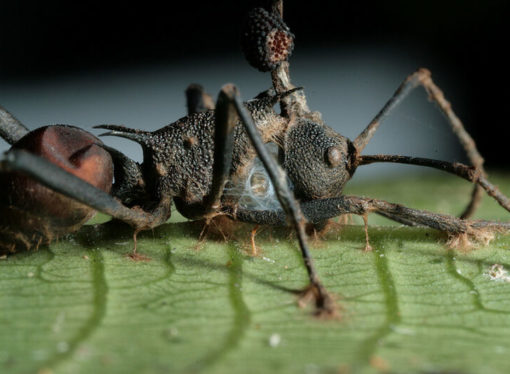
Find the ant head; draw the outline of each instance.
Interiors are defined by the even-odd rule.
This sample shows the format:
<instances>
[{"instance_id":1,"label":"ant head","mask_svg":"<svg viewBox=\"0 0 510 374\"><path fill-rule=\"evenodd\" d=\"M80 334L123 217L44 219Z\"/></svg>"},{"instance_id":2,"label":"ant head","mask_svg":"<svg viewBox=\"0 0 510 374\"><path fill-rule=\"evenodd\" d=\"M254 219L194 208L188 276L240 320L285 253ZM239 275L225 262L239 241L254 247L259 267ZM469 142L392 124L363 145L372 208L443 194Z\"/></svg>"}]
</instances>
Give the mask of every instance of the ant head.
<instances>
[{"instance_id":1,"label":"ant head","mask_svg":"<svg viewBox=\"0 0 510 374\"><path fill-rule=\"evenodd\" d=\"M345 184L351 177L355 169L355 148L349 139L340 135L327 126L307 120L300 120L290 128L286 135L285 142L285 154L284 167L295 188L294 192L298 198L307 200L334 197L339 196Z\"/></svg>"}]
</instances>

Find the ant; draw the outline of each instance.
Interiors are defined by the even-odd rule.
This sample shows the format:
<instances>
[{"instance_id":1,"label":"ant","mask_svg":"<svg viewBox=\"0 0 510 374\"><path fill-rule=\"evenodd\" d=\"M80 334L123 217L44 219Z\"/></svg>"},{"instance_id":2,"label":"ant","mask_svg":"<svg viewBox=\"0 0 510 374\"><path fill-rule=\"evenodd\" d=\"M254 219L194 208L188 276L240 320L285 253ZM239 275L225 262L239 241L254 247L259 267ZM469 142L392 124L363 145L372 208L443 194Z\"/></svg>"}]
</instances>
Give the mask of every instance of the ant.
<instances>
[{"instance_id":1,"label":"ant","mask_svg":"<svg viewBox=\"0 0 510 374\"><path fill-rule=\"evenodd\" d=\"M56 162L43 153L40 158L22 143L38 131L30 132L4 109L0 115L0 135L13 146L0 162L0 172L18 177L20 172L49 188L70 198L84 210L68 227L68 231L78 228L90 213L87 209L95 209L133 226L135 247L132 256L136 257L136 234L167 222L173 203L185 218L211 220L219 215L254 224L291 226L295 230L310 283L302 297L315 299L317 314L331 316L336 314L335 303L320 281L308 248L305 230L306 222L322 229L329 218L345 214L361 215L365 220L366 250L370 250L367 226L367 215L373 212L407 225L427 226L448 233L452 245L484 240L490 232L510 230L510 223L474 220L467 220L476 210L484 190L509 212L510 200L487 180L482 158L471 138L426 69L420 69L408 77L365 129L352 141L329 128L322 120L320 113L309 110L304 90L291 84L288 59L294 46L294 37L283 21L283 0L275 0L265 8L255 8L250 12L242 39L244 53L249 63L263 72L270 72L273 87L247 102L242 101L237 88L231 84L223 86L216 102L198 85L191 85L187 91L188 115L167 126L152 132L111 125L95 126L109 131L101 135L125 137L142 145L144 159L141 165L78 129L65 126L45 128L45 131L80 133L76 146ZM443 170L472 182L474 187L470 203L459 218L410 208L376 199L342 195L342 190L358 167L377 162L387 162L419 165ZM472 166L429 159L396 155L360 155L382 122L411 91L421 85L445 115L467 154ZM7 212L0 228L0 247L16 251L16 239L23 236L23 244L27 249L49 241L52 237L60 235L57 224L46 225L43 230L33 223L24 229L18 218L29 210L13 197L21 182L9 182L9 190L2 181L1 189L8 190L0 200L0 208ZM257 209L244 205L233 191L249 185L253 169L259 159L282 207ZM66 166L68 159L87 166L94 176L99 170L105 179L87 180L88 171L78 172ZM36 136L35 147L47 141L45 137ZM265 146L270 142L278 149L275 155ZM278 102L282 111L278 114L273 108ZM111 186L111 166L116 182Z\"/></svg>"}]
</instances>

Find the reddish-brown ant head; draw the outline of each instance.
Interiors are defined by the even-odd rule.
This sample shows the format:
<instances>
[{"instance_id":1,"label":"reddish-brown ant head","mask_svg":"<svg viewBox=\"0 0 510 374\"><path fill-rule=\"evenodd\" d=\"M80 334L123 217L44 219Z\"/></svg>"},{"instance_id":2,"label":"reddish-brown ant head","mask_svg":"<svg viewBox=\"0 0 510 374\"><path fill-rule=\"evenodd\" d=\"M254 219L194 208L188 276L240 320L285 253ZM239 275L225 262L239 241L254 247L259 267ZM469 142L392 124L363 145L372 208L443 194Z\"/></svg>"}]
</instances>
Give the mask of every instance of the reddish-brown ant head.
<instances>
[{"instance_id":1,"label":"reddish-brown ant head","mask_svg":"<svg viewBox=\"0 0 510 374\"><path fill-rule=\"evenodd\" d=\"M5 250L12 251L19 249L27 249L48 243L54 238L76 230L94 214L94 210L47 188L30 178L18 173L3 174L0 186L0 252ZM113 164L110 154L101 147L102 142L90 133L72 126L57 125L40 128L29 133L14 144L12 148L27 150L52 162L68 172L77 176L105 192L109 192L112 186L113 172Z\"/></svg>"},{"instance_id":2,"label":"reddish-brown ant head","mask_svg":"<svg viewBox=\"0 0 510 374\"><path fill-rule=\"evenodd\" d=\"M284 167L293 184L296 197L305 200L328 198L340 196L345 184L351 177L355 169L354 156L354 148L350 140L340 135L327 126L307 120L300 120L289 129L285 138L285 154Z\"/></svg>"}]
</instances>

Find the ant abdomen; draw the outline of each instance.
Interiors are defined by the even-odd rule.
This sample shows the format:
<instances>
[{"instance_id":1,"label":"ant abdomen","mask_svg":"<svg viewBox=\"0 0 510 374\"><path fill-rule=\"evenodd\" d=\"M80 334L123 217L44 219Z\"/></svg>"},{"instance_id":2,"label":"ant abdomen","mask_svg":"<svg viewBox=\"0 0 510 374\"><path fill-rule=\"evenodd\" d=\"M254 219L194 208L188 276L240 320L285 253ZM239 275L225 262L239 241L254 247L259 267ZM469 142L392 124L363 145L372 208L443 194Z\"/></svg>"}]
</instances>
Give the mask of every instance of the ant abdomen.
<instances>
[{"instance_id":1,"label":"ant abdomen","mask_svg":"<svg viewBox=\"0 0 510 374\"><path fill-rule=\"evenodd\" d=\"M31 178L16 172L10 172L2 175L0 183L0 253L12 252L37 248L61 236L78 229L95 214L95 210L45 187ZM113 164L109 153L101 146L102 142L90 133L75 127L62 125L56 125L39 128L27 134L12 146L12 149L25 150L46 159L72 174L79 177L95 187L107 192L111 189L113 177Z\"/></svg>"}]
</instances>

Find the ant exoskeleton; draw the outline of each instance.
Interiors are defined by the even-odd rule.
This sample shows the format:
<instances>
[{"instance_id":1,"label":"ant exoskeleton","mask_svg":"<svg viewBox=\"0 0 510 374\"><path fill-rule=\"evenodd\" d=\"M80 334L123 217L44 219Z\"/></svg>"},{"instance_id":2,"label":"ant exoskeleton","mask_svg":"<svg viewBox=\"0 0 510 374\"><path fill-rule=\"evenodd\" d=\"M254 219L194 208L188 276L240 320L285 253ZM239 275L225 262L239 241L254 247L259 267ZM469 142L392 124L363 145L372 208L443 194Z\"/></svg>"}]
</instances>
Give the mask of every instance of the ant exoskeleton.
<instances>
[{"instance_id":1,"label":"ant exoskeleton","mask_svg":"<svg viewBox=\"0 0 510 374\"><path fill-rule=\"evenodd\" d=\"M250 13L243 37L243 49L249 62L259 70L271 72L273 88L243 104L235 86L229 84L223 87L215 104L199 85L190 86L187 92L189 115L159 130L151 132L110 125L96 126L110 131L103 135L120 136L137 142L142 146L144 161L140 165L119 152L103 145L99 140L89 140L85 148L100 148L113 160L115 180L111 194L107 193L109 186L97 188L57 166L16 146L26 137L27 130L4 110L0 118L1 136L14 145L1 162L1 173L23 172L51 189L129 224L134 228L135 250L137 233L165 223L170 216L173 201L180 213L190 219L210 219L221 215L249 223L292 226L296 232L310 281L306 294L314 297L318 314L335 315L335 304L320 282L307 246L305 230L306 221L321 228L328 219L345 214L356 214L364 217L373 212L407 225L423 225L446 232L453 243L482 240L489 232L510 230L510 223L468 220L475 210L484 190L510 212L510 200L486 179L482 158L477 151L475 144L426 70L420 69L405 80L384 107L353 142L324 124L319 113L309 111L303 90L291 84L287 59L293 49L293 36L281 18L283 7L282 0L276 0L268 9L256 8ZM390 162L425 166L443 170L461 177L475 184L470 204L460 218L413 209L380 200L342 195L343 188L359 166L377 162ZM444 113L467 154L472 166L428 159L393 155L362 156L362 152L383 120L412 90L420 85L424 87L431 98ZM281 208L255 209L239 203L239 195L230 192L246 185L258 156L273 186ZM6 219L0 228L0 247L14 250L12 234L25 230L18 221ZM265 146L272 142L277 146L280 166ZM8 195L0 203L0 209L10 206ZM281 114L276 113L272 106L280 102ZM43 233L38 236L46 241L51 238ZM100 171L109 166L94 164ZM73 153L83 154L79 146ZM366 250L370 249L367 233ZM25 248L37 245L31 241Z\"/></svg>"}]
</instances>

